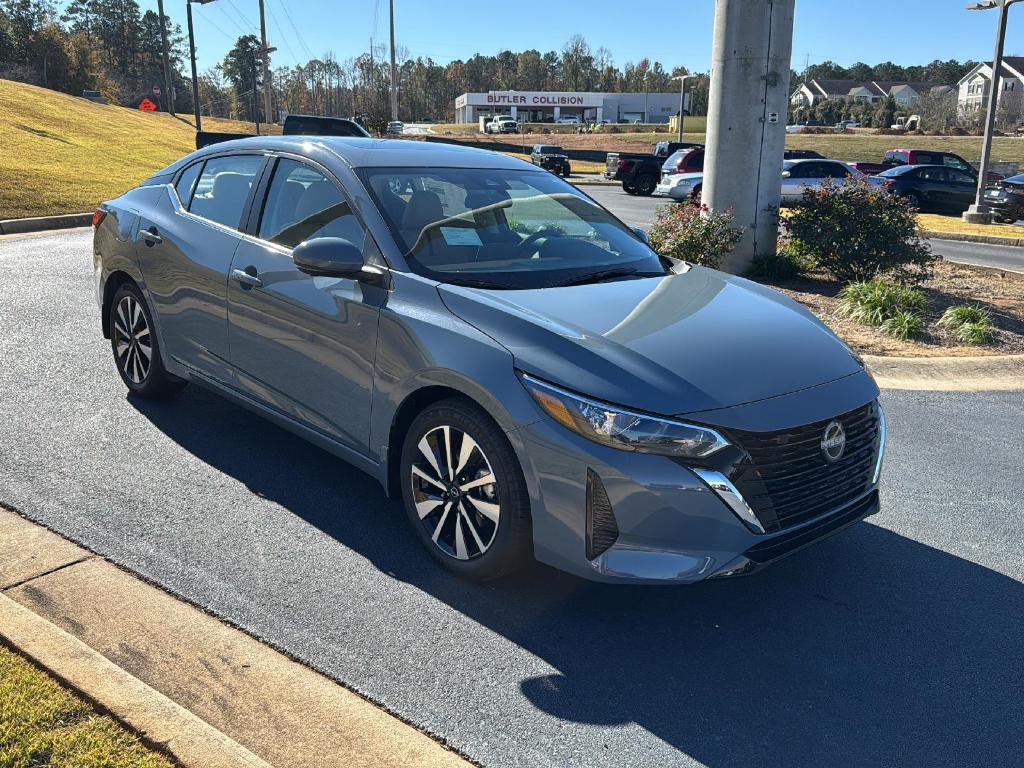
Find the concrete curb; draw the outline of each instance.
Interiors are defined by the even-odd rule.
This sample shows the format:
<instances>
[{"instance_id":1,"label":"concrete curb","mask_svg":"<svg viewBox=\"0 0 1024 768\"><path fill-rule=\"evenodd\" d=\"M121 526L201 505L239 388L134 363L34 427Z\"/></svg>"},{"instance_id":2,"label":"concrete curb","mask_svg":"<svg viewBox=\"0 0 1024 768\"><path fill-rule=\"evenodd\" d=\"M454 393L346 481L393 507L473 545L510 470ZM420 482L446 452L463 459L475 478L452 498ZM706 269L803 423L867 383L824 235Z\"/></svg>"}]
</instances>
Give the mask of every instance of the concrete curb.
<instances>
[{"instance_id":1,"label":"concrete curb","mask_svg":"<svg viewBox=\"0 0 1024 768\"><path fill-rule=\"evenodd\" d=\"M0 235L29 233L52 230L91 226L92 220L92 213L85 213L0 220Z\"/></svg>"},{"instance_id":2,"label":"concrete curb","mask_svg":"<svg viewBox=\"0 0 1024 768\"><path fill-rule=\"evenodd\" d=\"M468 768L471 764L425 734L359 695L248 635L16 513L0 508L0 636L16 649L156 744L187 768L316 768L327 765L354 768Z\"/></svg>"},{"instance_id":3,"label":"concrete curb","mask_svg":"<svg viewBox=\"0 0 1024 768\"><path fill-rule=\"evenodd\" d=\"M921 236L926 239L934 239L964 242L971 242L983 244L1024 247L1024 237L1020 238L1014 238L995 236L964 234L925 230Z\"/></svg>"},{"instance_id":4,"label":"concrete curb","mask_svg":"<svg viewBox=\"0 0 1024 768\"><path fill-rule=\"evenodd\" d=\"M881 388L910 390L972 392L1024 390L1024 355L964 357L918 358L885 357L864 355L865 364Z\"/></svg>"},{"instance_id":5,"label":"concrete curb","mask_svg":"<svg viewBox=\"0 0 1024 768\"><path fill-rule=\"evenodd\" d=\"M141 734L145 741L162 749L183 765L207 768L273 768L265 762L185 709L123 670L73 636L4 595L0 593L0 637L63 683L75 689Z\"/></svg>"}]
</instances>

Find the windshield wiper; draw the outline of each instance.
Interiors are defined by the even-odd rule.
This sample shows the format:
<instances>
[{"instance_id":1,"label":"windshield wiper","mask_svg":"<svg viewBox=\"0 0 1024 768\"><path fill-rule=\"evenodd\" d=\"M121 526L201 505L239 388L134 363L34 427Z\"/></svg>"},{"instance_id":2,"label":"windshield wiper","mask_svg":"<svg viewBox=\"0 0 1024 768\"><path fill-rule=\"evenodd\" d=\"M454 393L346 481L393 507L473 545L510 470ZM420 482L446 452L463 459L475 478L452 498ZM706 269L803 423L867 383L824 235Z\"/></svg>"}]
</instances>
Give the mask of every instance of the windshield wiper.
<instances>
[{"instance_id":1,"label":"windshield wiper","mask_svg":"<svg viewBox=\"0 0 1024 768\"><path fill-rule=\"evenodd\" d=\"M623 277L663 277L666 273L650 272L644 272L636 270L624 268L615 268L595 272L573 278L563 282L558 283L553 287L565 287L605 281Z\"/></svg>"},{"instance_id":2,"label":"windshield wiper","mask_svg":"<svg viewBox=\"0 0 1024 768\"><path fill-rule=\"evenodd\" d=\"M453 285L486 289L505 290L510 290L511 286L501 283L480 279L470 278L452 277L445 281Z\"/></svg>"}]
</instances>

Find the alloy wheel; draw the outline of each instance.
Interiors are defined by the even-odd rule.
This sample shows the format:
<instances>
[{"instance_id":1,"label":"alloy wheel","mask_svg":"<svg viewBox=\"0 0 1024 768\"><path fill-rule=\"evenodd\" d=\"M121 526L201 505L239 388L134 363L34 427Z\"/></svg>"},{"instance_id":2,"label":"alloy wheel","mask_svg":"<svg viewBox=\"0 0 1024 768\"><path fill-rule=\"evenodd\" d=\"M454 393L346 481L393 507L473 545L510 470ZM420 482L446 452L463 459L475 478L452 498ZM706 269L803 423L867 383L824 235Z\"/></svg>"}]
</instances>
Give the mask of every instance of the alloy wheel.
<instances>
[{"instance_id":1,"label":"alloy wheel","mask_svg":"<svg viewBox=\"0 0 1024 768\"><path fill-rule=\"evenodd\" d=\"M471 436L454 426L444 425L429 430L419 441L409 480L412 484L413 500L420 522L435 545L447 555L460 560L470 560L485 554L494 541L500 519L500 505L498 481L482 448Z\"/></svg>"},{"instance_id":2,"label":"alloy wheel","mask_svg":"<svg viewBox=\"0 0 1024 768\"><path fill-rule=\"evenodd\" d=\"M149 374L153 355L151 331L148 325L145 314L138 300L134 296L126 295L118 303L114 318L114 346L118 363L126 377L134 384L141 385Z\"/></svg>"}]
</instances>

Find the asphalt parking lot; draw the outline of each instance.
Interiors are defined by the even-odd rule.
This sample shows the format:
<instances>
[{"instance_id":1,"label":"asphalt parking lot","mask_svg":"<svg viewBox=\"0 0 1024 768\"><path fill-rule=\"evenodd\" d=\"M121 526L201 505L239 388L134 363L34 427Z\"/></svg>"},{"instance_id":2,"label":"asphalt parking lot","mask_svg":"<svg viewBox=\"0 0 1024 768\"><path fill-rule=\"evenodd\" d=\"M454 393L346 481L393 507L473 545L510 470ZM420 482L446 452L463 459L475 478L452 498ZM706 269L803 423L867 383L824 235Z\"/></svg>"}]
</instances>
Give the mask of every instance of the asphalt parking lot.
<instances>
[{"instance_id":1,"label":"asphalt parking lot","mask_svg":"<svg viewBox=\"0 0 1024 768\"><path fill-rule=\"evenodd\" d=\"M1016 271L1024 273L1024 248L934 239L929 241L934 252L951 261ZM629 225L636 227L648 228L654 223L657 208L674 203L666 197L639 197L627 195L618 185L609 186L583 186L582 190ZM1020 233L1024 237L1024 226Z\"/></svg>"},{"instance_id":2,"label":"asphalt parking lot","mask_svg":"<svg viewBox=\"0 0 1024 768\"><path fill-rule=\"evenodd\" d=\"M340 461L195 386L169 404L128 398L113 366L93 298L90 233L81 231L0 241L0 361L0 500L339 679L487 766L854 766L1015 765L1024 751L1024 561L1020 544L1024 399L1020 392L976 394L885 392L891 438L880 515L750 578L686 588L611 587L583 582L539 566L499 583L475 587L439 571L413 536L398 504L387 500L373 481Z\"/></svg>"}]
</instances>

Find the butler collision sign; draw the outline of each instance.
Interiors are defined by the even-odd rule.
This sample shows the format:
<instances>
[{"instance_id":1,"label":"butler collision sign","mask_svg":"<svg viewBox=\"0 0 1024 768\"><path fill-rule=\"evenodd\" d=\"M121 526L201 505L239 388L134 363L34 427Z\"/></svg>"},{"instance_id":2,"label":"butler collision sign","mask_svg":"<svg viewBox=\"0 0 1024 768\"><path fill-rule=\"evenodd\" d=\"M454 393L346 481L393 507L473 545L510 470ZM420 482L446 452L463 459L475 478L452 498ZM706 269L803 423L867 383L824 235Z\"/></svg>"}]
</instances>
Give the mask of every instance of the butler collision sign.
<instances>
[{"instance_id":1,"label":"butler collision sign","mask_svg":"<svg viewBox=\"0 0 1024 768\"><path fill-rule=\"evenodd\" d=\"M462 94L455 99L456 123L475 123L482 117L503 114L527 122L556 120L563 116L577 116L585 120L640 120L644 122L665 122L678 108L678 93L629 93L518 91L493 90L486 92Z\"/></svg>"}]
</instances>

